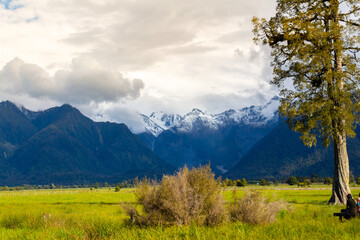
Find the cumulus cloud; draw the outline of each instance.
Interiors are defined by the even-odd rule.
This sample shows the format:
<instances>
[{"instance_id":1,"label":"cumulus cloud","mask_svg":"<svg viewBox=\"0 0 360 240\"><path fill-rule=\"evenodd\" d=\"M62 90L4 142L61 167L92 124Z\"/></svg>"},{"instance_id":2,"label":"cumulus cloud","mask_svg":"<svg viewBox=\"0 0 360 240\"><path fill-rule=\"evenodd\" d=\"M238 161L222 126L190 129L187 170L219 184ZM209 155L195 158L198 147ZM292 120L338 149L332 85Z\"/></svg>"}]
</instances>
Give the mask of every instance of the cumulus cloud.
<instances>
[{"instance_id":1,"label":"cumulus cloud","mask_svg":"<svg viewBox=\"0 0 360 240\"><path fill-rule=\"evenodd\" d=\"M67 102L77 107L89 116L97 112L109 116L112 121L121 121L136 126L136 111L148 114L154 111L164 111L183 114L196 107L216 113L231 108L236 108L259 103L276 95L276 91L268 84L272 77L268 56L268 50L253 43L251 20L252 16L267 17L274 15L276 0L254 0L250 1L228 0L170 0L153 0L149 1L135 0L74 1L54 0L12 0L23 7L9 10L0 5L0 28L7 34L0 35L2 46L0 65L5 67L0 71L0 88L1 98L17 101L32 109L42 109ZM16 55L25 60L15 59L9 63Z\"/></svg>"},{"instance_id":2,"label":"cumulus cloud","mask_svg":"<svg viewBox=\"0 0 360 240\"><path fill-rule=\"evenodd\" d=\"M134 99L140 96L140 92L144 87L143 81L139 79L135 79L131 80L124 77L120 72L111 70L106 68L93 59L84 57L73 59L69 69L59 70L52 76L40 67L34 64L26 63L20 59L16 58L5 65L0 72L0 89L4 92L10 92L16 94L26 94L33 98L47 98L63 102L76 103L83 103L109 101L117 101L127 99Z\"/></svg>"}]
</instances>

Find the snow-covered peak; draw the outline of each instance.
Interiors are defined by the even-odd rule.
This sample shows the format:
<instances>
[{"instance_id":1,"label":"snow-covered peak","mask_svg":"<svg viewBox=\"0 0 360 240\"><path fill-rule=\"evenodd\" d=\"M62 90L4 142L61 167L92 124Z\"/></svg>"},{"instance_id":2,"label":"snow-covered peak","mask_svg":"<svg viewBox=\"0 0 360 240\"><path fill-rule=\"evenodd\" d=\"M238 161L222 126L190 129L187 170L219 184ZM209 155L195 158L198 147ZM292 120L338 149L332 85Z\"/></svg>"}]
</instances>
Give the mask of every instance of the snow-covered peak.
<instances>
[{"instance_id":1,"label":"snow-covered peak","mask_svg":"<svg viewBox=\"0 0 360 240\"><path fill-rule=\"evenodd\" d=\"M236 110L232 109L226 111L218 114L211 114L205 113L199 109L195 108L190 112L182 116L175 114L167 114L163 112L153 112L149 117L141 114L146 130L156 136L158 136L162 131L167 130L186 132L190 132L205 128L211 130L216 130L220 128L236 124L241 124L257 126L263 125L270 121L277 121L277 111L280 104L280 97L275 97L266 104L261 106L252 106Z\"/></svg>"},{"instance_id":2,"label":"snow-covered peak","mask_svg":"<svg viewBox=\"0 0 360 240\"><path fill-rule=\"evenodd\" d=\"M150 132L153 135L157 137L157 136L165 130L164 128L160 126L154 121L153 120L151 116L153 115L153 114L149 117L143 114L140 114L141 117L144 123L146 131Z\"/></svg>"},{"instance_id":3,"label":"snow-covered peak","mask_svg":"<svg viewBox=\"0 0 360 240\"><path fill-rule=\"evenodd\" d=\"M270 118L275 116L277 112L280 105L280 98L276 96L277 97L272 98L270 102L269 102L263 107L261 111L262 115L266 117L266 118Z\"/></svg>"},{"instance_id":4,"label":"snow-covered peak","mask_svg":"<svg viewBox=\"0 0 360 240\"><path fill-rule=\"evenodd\" d=\"M190 113L186 114L182 120L175 126L178 131L187 132L193 131L194 129L198 129L206 127L206 128L213 129L218 129L220 123L213 114L206 114L200 110L198 109L193 109Z\"/></svg>"},{"instance_id":5,"label":"snow-covered peak","mask_svg":"<svg viewBox=\"0 0 360 240\"><path fill-rule=\"evenodd\" d=\"M200 109L194 108L191 112L187 113L186 116L191 115L205 115L204 112L203 113Z\"/></svg>"},{"instance_id":6,"label":"snow-covered peak","mask_svg":"<svg viewBox=\"0 0 360 240\"><path fill-rule=\"evenodd\" d=\"M149 115L151 116L147 116L143 114L140 114L141 117L144 123L145 127L146 130L155 136L158 136L162 131L170 129L177 125L181 122L183 118L179 115L175 114L168 114L161 111L162 112L154 112Z\"/></svg>"},{"instance_id":7,"label":"snow-covered peak","mask_svg":"<svg viewBox=\"0 0 360 240\"><path fill-rule=\"evenodd\" d=\"M183 118L179 115L175 114L167 114L161 111L162 112L153 112L150 116L149 118L155 123L159 126L164 129L167 129L172 127L178 124L182 119Z\"/></svg>"}]
</instances>

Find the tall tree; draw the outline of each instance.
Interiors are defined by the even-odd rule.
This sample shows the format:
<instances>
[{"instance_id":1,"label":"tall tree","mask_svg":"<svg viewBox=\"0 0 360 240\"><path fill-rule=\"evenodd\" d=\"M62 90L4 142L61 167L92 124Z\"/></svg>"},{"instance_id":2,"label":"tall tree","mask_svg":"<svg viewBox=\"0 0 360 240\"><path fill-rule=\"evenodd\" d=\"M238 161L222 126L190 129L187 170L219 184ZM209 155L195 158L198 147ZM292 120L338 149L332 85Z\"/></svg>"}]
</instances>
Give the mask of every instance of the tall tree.
<instances>
[{"instance_id":1,"label":"tall tree","mask_svg":"<svg viewBox=\"0 0 360 240\"><path fill-rule=\"evenodd\" d=\"M359 26L360 0L277 0L276 15L269 20L253 17L255 39L256 43L260 41L271 48L272 63L274 78L271 82L279 88L282 98L279 110L281 115L286 118L289 125L292 129L302 134L301 138L306 145L310 147L317 143L317 138L321 139L323 145L328 146L332 141L334 145L334 157L335 165L332 195L328 203L346 203L346 194L350 193L349 182L349 163L346 144L347 137L355 137L355 124L359 119L359 84L360 76L358 54L360 47Z\"/></svg>"}]
</instances>

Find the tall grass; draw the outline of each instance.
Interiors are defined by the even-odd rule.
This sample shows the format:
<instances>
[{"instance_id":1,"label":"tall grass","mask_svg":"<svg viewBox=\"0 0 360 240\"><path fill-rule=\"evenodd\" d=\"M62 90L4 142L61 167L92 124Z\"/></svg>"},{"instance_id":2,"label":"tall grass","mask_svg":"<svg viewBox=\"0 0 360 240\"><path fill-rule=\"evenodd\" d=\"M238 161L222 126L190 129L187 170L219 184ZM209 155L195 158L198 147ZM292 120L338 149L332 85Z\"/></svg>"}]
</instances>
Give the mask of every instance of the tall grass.
<instances>
[{"instance_id":1,"label":"tall grass","mask_svg":"<svg viewBox=\"0 0 360 240\"><path fill-rule=\"evenodd\" d=\"M137 206L134 189L122 189L118 193L113 190L101 189L91 191L87 189L79 190L67 190L61 193L52 191L59 190L35 190L19 192L0 192L0 239L124 239L128 240L137 239L274 239L278 240L287 239L302 239L306 240L313 239L360 239L360 219L355 219L341 223L331 215L339 211L343 206L330 206L326 204L331 194L331 189L305 189L299 190L285 186L271 187L256 187L255 188L262 191L264 195L270 198L275 192L277 196L293 203L294 212L280 211L274 223L263 225L255 225L239 222L223 224L215 227L201 226L195 224L167 227L162 226L142 227L126 224L125 220L128 219L121 207L121 202L127 202ZM223 189L222 194L227 205L234 202L232 189ZM245 194L245 190L239 189L236 195L241 199ZM360 190L356 189L353 194L357 196Z\"/></svg>"}]
</instances>

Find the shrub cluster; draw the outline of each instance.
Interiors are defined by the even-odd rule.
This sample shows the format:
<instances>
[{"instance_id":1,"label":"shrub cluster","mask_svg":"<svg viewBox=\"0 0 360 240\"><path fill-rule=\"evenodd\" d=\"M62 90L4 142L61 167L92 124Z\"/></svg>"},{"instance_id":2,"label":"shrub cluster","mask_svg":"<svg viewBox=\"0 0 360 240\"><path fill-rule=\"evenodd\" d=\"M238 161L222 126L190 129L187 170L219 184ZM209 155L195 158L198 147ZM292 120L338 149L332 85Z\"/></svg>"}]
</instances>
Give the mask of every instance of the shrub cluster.
<instances>
[{"instance_id":1,"label":"shrub cluster","mask_svg":"<svg viewBox=\"0 0 360 240\"><path fill-rule=\"evenodd\" d=\"M263 179L262 178L259 182L259 185L264 186L270 186L271 184L271 182L267 180Z\"/></svg>"},{"instance_id":2,"label":"shrub cluster","mask_svg":"<svg viewBox=\"0 0 360 240\"><path fill-rule=\"evenodd\" d=\"M333 183L333 179L329 177L326 177L324 180L324 184L329 185Z\"/></svg>"},{"instance_id":3,"label":"shrub cluster","mask_svg":"<svg viewBox=\"0 0 360 240\"><path fill-rule=\"evenodd\" d=\"M225 180L221 182L221 186L224 187L231 186L244 187L248 185L248 184L245 178L233 180L226 178Z\"/></svg>"},{"instance_id":4,"label":"shrub cluster","mask_svg":"<svg viewBox=\"0 0 360 240\"><path fill-rule=\"evenodd\" d=\"M271 203L265 198L258 193L249 198L247 194L242 200L235 197L234 203L227 209L222 198L220 181L216 181L212 172L209 166L190 169L185 167L174 175L170 176L164 176L160 183L152 182L148 180L141 181L136 190L136 195L138 202L142 207L141 215L134 207L128 205L124 207L132 222L139 225L188 225L192 223L200 225L216 225L227 221L230 217L233 221L237 220L254 224L271 222L284 204L277 203ZM259 217L262 221L257 220ZM253 211L256 208L260 209Z\"/></svg>"},{"instance_id":5,"label":"shrub cluster","mask_svg":"<svg viewBox=\"0 0 360 240\"><path fill-rule=\"evenodd\" d=\"M286 184L287 183L290 185L297 185L299 182L297 178L293 176L291 176L286 180Z\"/></svg>"},{"instance_id":6,"label":"shrub cluster","mask_svg":"<svg viewBox=\"0 0 360 240\"><path fill-rule=\"evenodd\" d=\"M283 200L280 201L270 202L269 199L264 196L259 192L253 191L248 191L242 199L238 197L234 193L234 202L230 204L229 209L230 216L233 221L237 220L243 222L251 224L256 224L263 225L261 224L271 223L275 221L277 215L280 211L289 209L289 204Z\"/></svg>"},{"instance_id":7,"label":"shrub cluster","mask_svg":"<svg viewBox=\"0 0 360 240\"><path fill-rule=\"evenodd\" d=\"M214 179L214 175L211 171L209 166L190 170L186 167L172 176L165 176L159 185L145 181L141 182L136 190L138 202L143 206L143 215L136 214L135 221L140 224L149 225L159 224L164 225L188 225L192 223L203 225L213 225L218 224L224 221L226 217L220 186L218 182ZM134 212L132 214L134 218Z\"/></svg>"}]
</instances>

